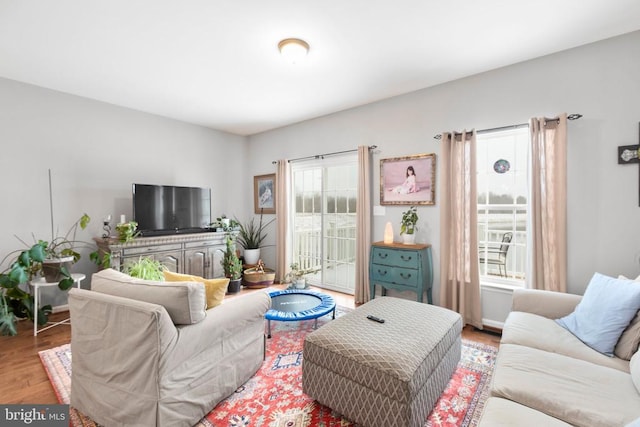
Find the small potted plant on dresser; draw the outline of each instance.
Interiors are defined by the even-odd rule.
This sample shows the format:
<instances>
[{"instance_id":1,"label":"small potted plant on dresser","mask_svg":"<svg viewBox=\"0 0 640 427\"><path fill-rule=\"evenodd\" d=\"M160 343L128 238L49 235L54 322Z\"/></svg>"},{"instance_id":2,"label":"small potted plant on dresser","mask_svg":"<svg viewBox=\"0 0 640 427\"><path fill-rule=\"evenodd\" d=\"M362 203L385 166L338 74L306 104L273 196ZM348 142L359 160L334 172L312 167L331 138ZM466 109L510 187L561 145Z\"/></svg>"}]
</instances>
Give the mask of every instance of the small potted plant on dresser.
<instances>
[{"instance_id":1,"label":"small potted plant on dresser","mask_svg":"<svg viewBox=\"0 0 640 427\"><path fill-rule=\"evenodd\" d=\"M415 206L411 206L407 211L403 212L401 222L401 228L400 233L403 237L403 244L415 244L415 231L417 231L417 224L416 226L418 220L417 209Z\"/></svg>"},{"instance_id":2,"label":"small potted plant on dresser","mask_svg":"<svg viewBox=\"0 0 640 427\"><path fill-rule=\"evenodd\" d=\"M223 259L221 260L221 264L224 270L226 277L230 279L230 281L227 290L228 293L236 293L240 291L241 285L241 280L243 267L241 262L237 255L235 244L231 236L227 236L226 241L226 248Z\"/></svg>"}]
</instances>

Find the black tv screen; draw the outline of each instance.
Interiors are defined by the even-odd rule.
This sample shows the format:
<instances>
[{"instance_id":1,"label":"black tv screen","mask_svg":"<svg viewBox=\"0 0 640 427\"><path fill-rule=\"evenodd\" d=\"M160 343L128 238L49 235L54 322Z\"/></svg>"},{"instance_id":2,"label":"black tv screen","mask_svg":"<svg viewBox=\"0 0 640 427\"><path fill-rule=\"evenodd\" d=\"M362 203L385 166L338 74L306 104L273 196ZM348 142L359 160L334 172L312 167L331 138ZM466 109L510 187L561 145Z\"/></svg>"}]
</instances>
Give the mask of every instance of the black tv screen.
<instances>
[{"instance_id":1,"label":"black tv screen","mask_svg":"<svg viewBox=\"0 0 640 427\"><path fill-rule=\"evenodd\" d=\"M206 231L211 221L211 191L207 188L173 186L163 185L133 184L133 213L134 219L138 224L138 229L142 235L151 235L196 232Z\"/></svg>"}]
</instances>

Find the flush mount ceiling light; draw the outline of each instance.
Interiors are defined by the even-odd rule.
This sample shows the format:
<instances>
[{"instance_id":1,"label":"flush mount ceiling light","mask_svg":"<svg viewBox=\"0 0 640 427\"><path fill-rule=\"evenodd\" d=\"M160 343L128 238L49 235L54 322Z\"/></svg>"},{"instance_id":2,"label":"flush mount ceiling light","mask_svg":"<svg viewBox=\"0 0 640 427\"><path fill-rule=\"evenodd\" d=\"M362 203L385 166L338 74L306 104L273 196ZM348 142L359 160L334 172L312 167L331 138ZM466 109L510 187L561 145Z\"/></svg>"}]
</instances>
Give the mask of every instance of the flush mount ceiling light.
<instances>
[{"instance_id":1,"label":"flush mount ceiling light","mask_svg":"<svg viewBox=\"0 0 640 427\"><path fill-rule=\"evenodd\" d=\"M294 63L300 62L307 54L309 50L309 44L303 40L295 38L288 38L283 40L278 43L278 48L281 54L288 62Z\"/></svg>"}]
</instances>

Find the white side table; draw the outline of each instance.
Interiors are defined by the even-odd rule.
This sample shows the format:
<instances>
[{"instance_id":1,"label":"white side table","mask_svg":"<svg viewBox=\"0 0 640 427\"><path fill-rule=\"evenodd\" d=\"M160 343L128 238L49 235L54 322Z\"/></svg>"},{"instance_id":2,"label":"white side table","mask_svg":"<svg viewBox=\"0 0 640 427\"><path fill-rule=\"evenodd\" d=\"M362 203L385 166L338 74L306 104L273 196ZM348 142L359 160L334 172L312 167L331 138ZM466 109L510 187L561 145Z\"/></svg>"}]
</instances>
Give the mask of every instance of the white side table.
<instances>
[{"instance_id":1,"label":"white side table","mask_svg":"<svg viewBox=\"0 0 640 427\"><path fill-rule=\"evenodd\" d=\"M34 296L34 336L38 336L38 333L58 325L65 324L70 324L70 318L68 318L58 322L48 322L48 325L38 330L38 318L39 300L40 288L54 286L58 286L58 282L47 282L43 276L39 278L31 281L30 284L33 288ZM81 282L86 278L85 274L73 273L71 276L78 288L81 288Z\"/></svg>"}]
</instances>

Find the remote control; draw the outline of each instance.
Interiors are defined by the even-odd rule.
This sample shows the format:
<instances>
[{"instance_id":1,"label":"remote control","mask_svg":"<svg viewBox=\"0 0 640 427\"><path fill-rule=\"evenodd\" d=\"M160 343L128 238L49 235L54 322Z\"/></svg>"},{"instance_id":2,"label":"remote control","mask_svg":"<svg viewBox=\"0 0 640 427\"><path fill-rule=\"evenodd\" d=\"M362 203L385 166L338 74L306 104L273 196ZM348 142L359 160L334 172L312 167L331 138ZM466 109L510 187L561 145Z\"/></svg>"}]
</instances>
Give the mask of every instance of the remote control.
<instances>
[{"instance_id":1,"label":"remote control","mask_svg":"<svg viewBox=\"0 0 640 427\"><path fill-rule=\"evenodd\" d=\"M380 323L384 323L385 321L385 320L372 315L367 315L367 319Z\"/></svg>"}]
</instances>

